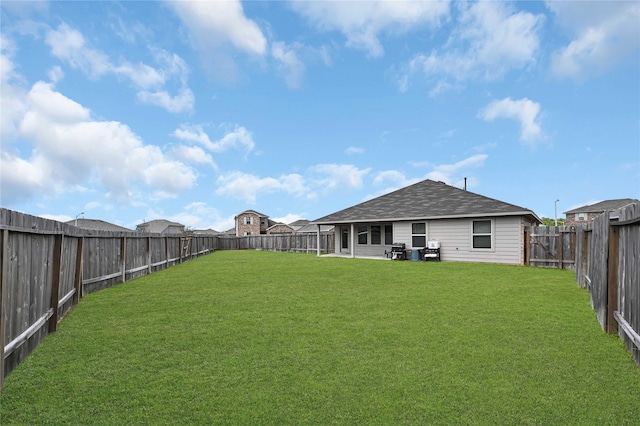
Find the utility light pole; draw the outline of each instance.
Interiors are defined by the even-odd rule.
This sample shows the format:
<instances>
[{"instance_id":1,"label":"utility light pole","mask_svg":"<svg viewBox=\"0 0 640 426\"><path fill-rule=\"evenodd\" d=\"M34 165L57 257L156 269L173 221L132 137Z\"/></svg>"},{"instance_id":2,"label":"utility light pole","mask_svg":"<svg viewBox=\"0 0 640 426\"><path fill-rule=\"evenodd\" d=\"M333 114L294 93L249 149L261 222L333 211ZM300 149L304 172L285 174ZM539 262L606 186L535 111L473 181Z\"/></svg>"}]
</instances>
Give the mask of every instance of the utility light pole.
<instances>
[{"instance_id":1,"label":"utility light pole","mask_svg":"<svg viewBox=\"0 0 640 426\"><path fill-rule=\"evenodd\" d=\"M80 213L76 215L75 220L75 225L77 228L77 221L79 216L84 215L84 212L80 212Z\"/></svg>"},{"instance_id":2,"label":"utility light pole","mask_svg":"<svg viewBox=\"0 0 640 426\"><path fill-rule=\"evenodd\" d=\"M559 225L558 224L557 219L557 203L561 200L557 199L555 201L554 213L555 211L555 226Z\"/></svg>"}]
</instances>

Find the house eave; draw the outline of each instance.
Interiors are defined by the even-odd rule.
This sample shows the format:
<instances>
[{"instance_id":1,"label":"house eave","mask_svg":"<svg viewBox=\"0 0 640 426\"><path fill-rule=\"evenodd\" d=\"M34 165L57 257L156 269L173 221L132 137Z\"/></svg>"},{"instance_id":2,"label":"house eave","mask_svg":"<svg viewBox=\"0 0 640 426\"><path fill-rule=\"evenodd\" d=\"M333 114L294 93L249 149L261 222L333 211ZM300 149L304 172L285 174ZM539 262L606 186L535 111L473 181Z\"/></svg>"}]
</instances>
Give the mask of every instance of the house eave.
<instances>
[{"instance_id":1,"label":"house eave","mask_svg":"<svg viewBox=\"0 0 640 426\"><path fill-rule=\"evenodd\" d=\"M468 218L491 217L529 216L533 217L538 223L542 223L539 217L531 211L513 211L515 212L492 213L478 213L470 214L448 215L427 216L409 217L376 218L365 218L331 221L314 221L310 224L317 225L333 225L357 223L388 222L414 221L421 220L459 219Z\"/></svg>"}]
</instances>

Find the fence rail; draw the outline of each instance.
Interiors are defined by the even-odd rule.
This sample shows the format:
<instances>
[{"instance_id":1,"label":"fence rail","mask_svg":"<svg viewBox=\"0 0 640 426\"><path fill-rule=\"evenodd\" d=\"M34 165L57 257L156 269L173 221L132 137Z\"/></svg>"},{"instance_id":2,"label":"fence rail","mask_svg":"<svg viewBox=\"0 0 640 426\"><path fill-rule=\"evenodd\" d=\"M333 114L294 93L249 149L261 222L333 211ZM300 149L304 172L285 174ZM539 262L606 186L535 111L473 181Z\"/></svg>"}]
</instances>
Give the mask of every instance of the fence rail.
<instances>
[{"instance_id":1,"label":"fence rail","mask_svg":"<svg viewBox=\"0 0 640 426\"><path fill-rule=\"evenodd\" d=\"M269 235L218 238L214 235L168 235L128 232L87 231L63 223L0 208L0 390L6 376L35 349L48 334L56 331L59 323L68 311L79 303L82 296L177 264L218 249L256 249L276 251L316 252L320 241L320 252L334 251L334 233L313 234Z\"/></svg>"},{"instance_id":2,"label":"fence rail","mask_svg":"<svg viewBox=\"0 0 640 426\"><path fill-rule=\"evenodd\" d=\"M567 268L575 271L577 286L588 289L592 307L603 330L612 333L618 333L640 367L640 203L635 203L616 211L602 213L586 226L580 227L531 227L525 230L525 248L529 258L528 265L541 267Z\"/></svg>"},{"instance_id":3,"label":"fence rail","mask_svg":"<svg viewBox=\"0 0 640 426\"><path fill-rule=\"evenodd\" d=\"M174 265L217 249L217 237L210 236L167 235L119 232L87 231L62 223L0 208L0 390L7 374L15 368L48 334L56 331L59 323L66 313L77 304L82 296Z\"/></svg>"},{"instance_id":4,"label":"fence rail","mask_svg":"<svg viewBox=\"0 0 640 426\"><path fill-rule=\"evenodd\" d=\"M218 237L218 250L236 250L249 249L275 251L302 252L308 253L317 252L318 244L318 234L273 234L269 235L261 235L237 237ZM320 253L333 253L335 248L334 244L335 238L333 232L324 232L320 234Z\"/></svg>"},{"instance_id":5,"label":"fence rail","mask_svg":"<svg viewBox=\"0 0 640 426\"><path fill-rule=\"evenodd\" d=\"M576 227L572 226L531 226L527 230L528 237L526 243L529 247L528 249L529 257L528 262L531 266L567 269L575 270Z\"/></svg>"}]
</instances>

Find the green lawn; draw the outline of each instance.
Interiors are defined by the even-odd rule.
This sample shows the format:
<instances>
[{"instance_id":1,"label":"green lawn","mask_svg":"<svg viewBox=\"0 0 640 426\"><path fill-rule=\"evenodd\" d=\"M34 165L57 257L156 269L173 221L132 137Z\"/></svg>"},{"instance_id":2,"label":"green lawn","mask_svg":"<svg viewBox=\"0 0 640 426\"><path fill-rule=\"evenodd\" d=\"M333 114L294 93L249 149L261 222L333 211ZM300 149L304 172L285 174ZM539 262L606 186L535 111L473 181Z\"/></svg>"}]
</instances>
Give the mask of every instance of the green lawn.
<instances>
[{"instance_id":1,"label":"green lawn","mask_svg":"<svg viewBox=\"0 0 640 426\"><path fill-rule=\"evenodd\" d=\"M640 370L617 337L602 333L590 306L588 292L577 288L571 271L480 264L401 262L317 257L313 255L248 251L222 251L88 296L23 364L7 377L0 399L0 424L70 424L74 425L169 424L444 424L571 424L616 425L640 423Z\"/></svg>"}]
</instances>

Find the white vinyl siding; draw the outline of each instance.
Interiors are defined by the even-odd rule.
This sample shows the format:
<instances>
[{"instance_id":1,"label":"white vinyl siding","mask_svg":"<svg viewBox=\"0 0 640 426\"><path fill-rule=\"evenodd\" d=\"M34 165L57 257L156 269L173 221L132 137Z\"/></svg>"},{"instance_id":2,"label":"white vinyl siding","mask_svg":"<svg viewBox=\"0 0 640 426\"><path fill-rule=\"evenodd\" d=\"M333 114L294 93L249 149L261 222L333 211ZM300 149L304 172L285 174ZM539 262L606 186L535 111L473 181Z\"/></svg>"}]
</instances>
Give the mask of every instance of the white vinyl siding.
<instances>
[{"instance_id":1,"label":"white vinyl siding","mask_svg":"<svg viewBox=\"0 0 640 426\"><path fill-rule=\"evenodd\" d=\"M446 261L458 261L513 264L522 264L522 241L521 221L520 217L499 217L493 219L493 238L494 246L492 250L473 250L470 230L472 219L436 220L429 222L429 240L437 240L441 242L441 251L442 259Z\"/></svg>"},{"instance_id":2,"label":"white vinyl siding","mask_svg":"<svg viewBox=\"0 0 640 426\"><path fill-rule=\"evenodd\" d=\"M518 216L512 217L499 217L425 220L426 226L426 241L436 240L441 242L441 255L443 261L478 262L512 264L522 264L523 260L523 243L522 218ZM493 245L492 249L474 250L472 246L472 226L473 220L484 220L492 220L492 229ZM369 233L371 225L381 225L383 230L385 223L372 223L368 224L356 224L355 257L382 257L385 250L390 250L391 244L373 245L368 240L368 244L358 244L358 231L360 225L367 225ZM418 221L393 222L393 243L405 243L408 250L411 249L412 235L412 224ZM340 230L346 228L350 230L350 225L341 225L336 227L336 252L344 254L351 253L350 249L341 249L341 235ZM350 235L349 244L352 240Z\"/></svg>"},{"instance_id":3,"label":"white vinyl siding","mask_svg":"<svg viewBox=\"0 0 640 426\"><path fill-rule=\"evenodd\" d=\"M393 229L394 235L394 243L404 243L408 246L412 245L411 244L412 230L412 222L396 222Z\"/></svg>"}]
</instances>

